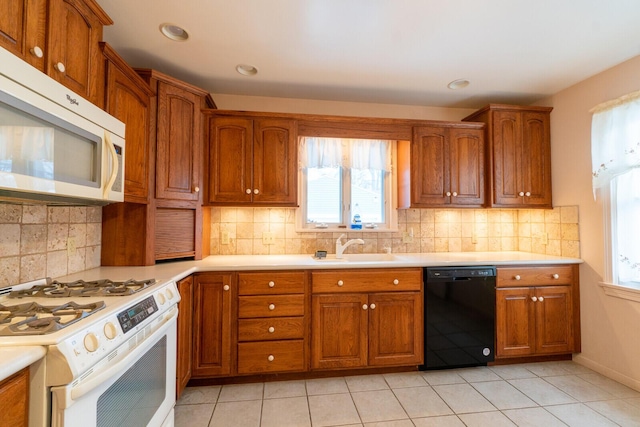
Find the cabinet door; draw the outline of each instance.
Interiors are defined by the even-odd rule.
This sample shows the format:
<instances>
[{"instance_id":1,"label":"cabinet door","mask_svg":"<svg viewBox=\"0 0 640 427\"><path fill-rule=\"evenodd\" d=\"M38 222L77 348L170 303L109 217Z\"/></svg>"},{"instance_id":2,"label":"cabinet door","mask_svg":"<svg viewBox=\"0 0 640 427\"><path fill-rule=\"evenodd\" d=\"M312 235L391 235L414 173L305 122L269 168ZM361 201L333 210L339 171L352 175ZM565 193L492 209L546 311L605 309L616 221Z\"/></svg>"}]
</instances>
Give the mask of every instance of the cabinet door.
<instances>
[{"instance_id":1,"label":"cabinet door","mask_svg":"<svg viewBox=\"0 0 640 427\"><path fill-rule=\"evenodd\" d=\"M367 328L368 310L362 307L368 304L367 294L342 294L340 295L328 295L312 296L312 342L311 346L312 362L312 369L353 368L367 366Z\"/></svg>"},{"instance_id":2,"label":"cabinet door","mask_svg":"<svg viewBox=\"0 0 640 427\"><path fill-rule=\"evenodd\" d=\"M29 368L27 367L7 379L0 381L0 414L2 414L2 426L28 426L29 396Z\"/></svg>"},{"instance_id":3,"label":"cabinet door","mask_svg":"<svg viewBox=\"0 0 640 427\"><path fill-rule=\"evenodd\" d=\"M0 3L0 46L29 63L40 70L44 71L45 35L46 5L46 0L2 0ZM39 57L30 51L37 47L43 54Z\"/></svg>"},{"instance_id":4,"label":"cabinet door","mask_svg":"<svg viewBox=\"0 0 640 427\"><path fill-rule=\"evenodd\" d=\"M493 203L497 205L510 206L523 204L523 197L518 194L525 191L520 176L522 153L522 116L519 111L493 111L493 165L494 173L493 192Z\"/></svg>"},{"instance_id":5,"label":"cabinet door","mask_svg":"<svg viewBox=\"0 0 640 427\"><path fill-rule=\"evenodd\" d=\"M297 145L296 122L292 120L264 119L255 119L254 123L253 154L253 204L274 204L295 206L297 201Z\"/></svg>"},{"instance_id":6,"label":"cabinet door","mask_svg":"<svg viewBox=\"0 0 640 427\"><path fill-rule=\"evenodd\" d=\"M202 134L201 127L201 111L202 98L198 95L161 81L158 84L158 96L156 156L156 198L174 200L199 201L200 179L201 143Z\"/></svg>"},{"instance_id":7,"label":"cabinet door","mask_svg":"<svg viewBox=\"0 0 640 427\"><path fill-rule=\"evenodd\" d=\"M234 323L231 304L234 297L231 274L213 273L204 273L195 275L194 292L195 314L194 329L194 348L192 372L193 377L201 377L231 375L232 370L231 360L232 340L231 333Z\"/></svg>"},{"instance_id":8,"label":"cabinet door","mask_svg":"<svg viewBox=\"0 0 640 427\"><path fill-rule=\"evenodd\" d=\"M49 14L46 63L45 72L53 78L67 87L100 107L104 106L104 67L98 44L102 39L102 23L86 4L81 0L49 0Z\"/></svg>"},{"instance_id":9,"label":"cabinet door","mask_svg":"<svg viewBox=\"0 0 640 427\"><path fill-rule=\"evenodd\" d=\"M465 129L449 128L450 161L450 187L447 191L452 192L451 203L457 205L467 205L482 206L485 202L485 185L484 176L485 172L484 145L483 131L479 129Z\"/></svg>"},{"instance_id":10,"label":"cabinet door","mask_svg":"<svg viewBox=\"0 0 640 427\"><path fill-rule=\"evenodd\" d=\"M192 339L193 321L193 276L190 276L176 283L181 299L178 305L179 313L177 321L177 340L176 389L176 399L178 399L191 377L193 338Z\"/></svg>"},{"instance_id":11,"label":"cabinet door","mask_svg":"<svg viewBox=\"0 0 640 427\"><path fill-rule=\"evenodd\" d=\"M533 289L528 287L520 288L505 288L496 290L496 357L529 355L535 352L535 337L536 331L535 324L536 318L532 298L534 294Z\"/></svg>"},{"instance_id":12,"label":"cabinet door","mask_svg":"<svg viewBox=\"0 0 640 427\"><path fill-rule=\"evenodd\" d=\"M248 118L211 118L209 126L209 178L208 199L210 203L251 203L254 190L252 172L253 144L253 121Z\"/></svg>"},{"instance_id":13,"label":"cabinet door","mask_svg":"<svg viewBox=\"0 0 640 427\"><path fill-rule=\"evenodd\" d=\"M528 205L545 206L551 207L551 173L550 150L550 135L549 114L541 112L522 112L522 121L522 160L521 171L522 189L525 193L524 203Z\"/></svg>"},{"instance_id":14,"label":"cabinet door","mask_svg":"<svg viewBox=\"0 0 640 427\"><path fill-rule=\"evenodd\" d=\"M125 168L125 201L130 202L147 203L149 199L150 165L151 132L150 127L150 108L151 96L148 89L144 89L145 82L138 77L131 68L128 75L113 62L108 62L106 70L107 80L106 111L121 121L125 124L126 155Z\"/></svg>"},{"instance_id":15,"label":"cabinet door","mask_svg":"<svg viewBox=\"0 0 640 427\"><path fill-rule=\"evenodd\" d=\"M449 144L446 128L438 127L418 127L413 129L413 139L411 145L411 164L410 168L411 180L411 206L420 207L438 205L444 205L450 203L450 197L446 196L446 192L450 191L449 162Z\"/></svg>"},{"instance_id":16,"label":"cabinet door","mask_svg":"<svg viewBox=\"0 0 640 427\"><path fill-rule=\"evenodd\" d=\"M535 303L536 309L536 342L537 340L536 352L540 354L559 353L565 353L572 352L574 348L573 341L573 331L572 294L570 286L544 286L536 289L537 302Z\"/></svg>"},{"instance_id":17,"label":"cabinet door","mask_svg":"<svg viewBox=\"0 0 640 427\"><path fill-rule=\"evenodd\" d=\"M399 293L373 294L369 295L369 355L368 362L370 366L385 366L418 365L423 363L423 317L421 293L416 292L410 293Z\"/></svg>"}]
</instances>

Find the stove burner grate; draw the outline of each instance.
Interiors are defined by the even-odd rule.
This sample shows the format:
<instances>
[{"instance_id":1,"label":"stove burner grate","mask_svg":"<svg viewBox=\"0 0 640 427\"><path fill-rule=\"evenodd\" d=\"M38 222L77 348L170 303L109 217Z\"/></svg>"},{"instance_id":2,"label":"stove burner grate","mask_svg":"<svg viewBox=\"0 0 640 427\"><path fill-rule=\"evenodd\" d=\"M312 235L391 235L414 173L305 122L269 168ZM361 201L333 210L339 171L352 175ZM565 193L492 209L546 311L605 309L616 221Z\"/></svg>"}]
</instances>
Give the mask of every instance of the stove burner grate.
<instances>
[{"instance_id":1,"label":"stove burner grate","mask_svg":"<svg viewBox=\"0 0 640 427\"><path fill-rule=\"evenodd\" d=\"M47 283L42 285L37 285L27 289L12 291L8 294L10 298L42 297L49 298L77 297L98 296L117 296L130 295L139 292L156 283L156 279L150 279L137 281L132 279L124 281L114 281L106 279L91 281L78 280L71 282L61 282L47 278Z\"/></svg>"},{"instance_id":2,"label":"stove burner grate","mask_svg":"<svg viewBox=\"0 0 640 427\"><path fill-rule=\"evenodd\" d=\"M0 336L17 335L42 335L57 331L78 321L104 308L105 305L103 301L87 304L78 304L72 301L56 306L45 306L35 303L26 303L13 306L5 306L0 303L0 325L19 320L0 329Z\"/></svg>"}]
</instances>

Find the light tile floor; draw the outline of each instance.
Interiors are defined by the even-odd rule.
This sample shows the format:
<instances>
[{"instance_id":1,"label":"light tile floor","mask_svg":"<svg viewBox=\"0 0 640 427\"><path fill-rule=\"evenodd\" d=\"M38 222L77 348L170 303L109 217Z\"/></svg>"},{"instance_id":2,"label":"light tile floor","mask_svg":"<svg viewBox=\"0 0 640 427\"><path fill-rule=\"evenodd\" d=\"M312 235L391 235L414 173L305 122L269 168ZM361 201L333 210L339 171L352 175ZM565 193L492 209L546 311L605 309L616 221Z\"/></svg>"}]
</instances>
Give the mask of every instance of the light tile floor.
<instances>
[{"instance_id":1,"label":"light tile floor","mask_svg":"<svg viewBox=\"0 0 640 427\"><path fill-rule=\"evenodd\" d=\"M355 376L319 379L187 388L175 408L175 427L331 427L335 426L362 427L461 427L508 426L535 427L575 426L580 427L603 426L640 426L640 393L570 361L565 361L437 371Z\"/></svg>"}]
</instances>

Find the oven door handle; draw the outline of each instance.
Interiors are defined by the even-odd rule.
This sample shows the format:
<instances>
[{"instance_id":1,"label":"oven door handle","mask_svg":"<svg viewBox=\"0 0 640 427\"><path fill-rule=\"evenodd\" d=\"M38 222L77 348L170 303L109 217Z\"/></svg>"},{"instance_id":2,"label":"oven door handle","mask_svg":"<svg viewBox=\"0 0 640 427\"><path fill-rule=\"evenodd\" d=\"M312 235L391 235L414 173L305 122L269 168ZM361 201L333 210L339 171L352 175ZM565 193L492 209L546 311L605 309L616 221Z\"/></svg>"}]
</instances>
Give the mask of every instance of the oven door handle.
<instances>
[{"instance_id":1,"label":"oven door handle","mask_svg":"<svg viewBox=\"0 0 640 427\"><path fill-rule=\"evenodd\" d=\"M147 340L128 354L120 361L110 366L105 370L99 373L85 382L70 390L70 401L63 406L67 408L72 404L74 400L78 400L99 386L112 377L125 372L127 367L131 366L132 362L138 359L145 352L150 348L150 345L144 345L151 340ZM168 312L164 322L161 326L152 333L153 336L162 335L169 329L177 317L178 313L177 305Z\"/></svg>"}]
</instances>

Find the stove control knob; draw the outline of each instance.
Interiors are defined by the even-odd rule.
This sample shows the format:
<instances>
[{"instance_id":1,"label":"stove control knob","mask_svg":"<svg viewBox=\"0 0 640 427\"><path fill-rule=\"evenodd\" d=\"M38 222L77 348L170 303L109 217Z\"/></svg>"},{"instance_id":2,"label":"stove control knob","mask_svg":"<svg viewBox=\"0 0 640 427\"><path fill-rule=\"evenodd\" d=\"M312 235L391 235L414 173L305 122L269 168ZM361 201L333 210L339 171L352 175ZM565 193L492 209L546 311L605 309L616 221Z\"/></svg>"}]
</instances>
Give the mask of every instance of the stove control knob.
<instances>
[{"instance_id":1,"label":"stove control knob","mask_svg":"<svg viewBox=\"0 0 640 427\"><path fill-rule=\"evenodd\" d=\"M96 351L99 347L99 342L97 336L93 333L88 333L84 338L84 346L86 350L92 353Z\"/></svg>"},{"instance_id":2,"label":"stove control knob","mask_svg":"<svg viewBox=\"0 0 640 427\"><path fill-rule=\"evenodd\" d=\"M174 297L174 295L172 291L170 290L172 289L167 289L166 291L166 295L169 300L172 300Z\"/></svg>"},{"instance_id":3,"label":"stove control knob","mask_svg":"<svg viewBox=\"0 0 640 427\"><path fill-rule=\"evenodd\" d=\"M159 301L160 305L164 305L164 304L166 301L165 295L161 292L160 291L157 295L158 303Z\"/></svg>"},{"instance_id":4,"label":"stove control knob","mask_svg":"<svg viewBox=\"0 0 640 427\"><path fill-rule=\"evenodd\" d=\"M116 326L111 322L107 322L104 327L103 330L105 336L110 340L114 339L117 336L118 332Z\"/></svg>"}]
</instances>

